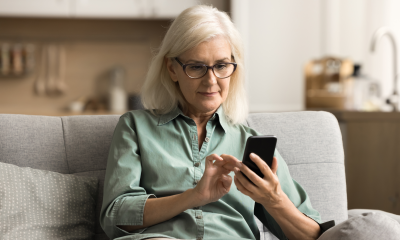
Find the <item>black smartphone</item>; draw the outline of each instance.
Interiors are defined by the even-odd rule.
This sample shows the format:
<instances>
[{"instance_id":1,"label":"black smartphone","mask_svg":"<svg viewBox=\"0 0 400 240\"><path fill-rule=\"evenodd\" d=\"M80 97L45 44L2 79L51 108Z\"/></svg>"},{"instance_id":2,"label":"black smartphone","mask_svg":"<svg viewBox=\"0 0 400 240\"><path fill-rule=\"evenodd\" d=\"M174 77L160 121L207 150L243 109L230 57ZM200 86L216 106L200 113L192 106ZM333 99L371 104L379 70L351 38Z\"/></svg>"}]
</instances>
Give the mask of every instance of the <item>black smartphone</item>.
<instances>
[{"instance_id":1,"label":"black smartphone","mask_svg":"<svg viewBox=\"0 0 400 240\"><path fill-rule=\"evenodd\" d=\"M269 167L271 167L277 142L277 137L272 135L263 135L261 136L251 136L247 139L244 153L242 163L244 164L259 176L263 178L264 176L261 171L253 161L251 160L249 154L254 153L266 162ZM251 180L243 173L243 174L251 183Z\"/></svg>"}]
</instances>

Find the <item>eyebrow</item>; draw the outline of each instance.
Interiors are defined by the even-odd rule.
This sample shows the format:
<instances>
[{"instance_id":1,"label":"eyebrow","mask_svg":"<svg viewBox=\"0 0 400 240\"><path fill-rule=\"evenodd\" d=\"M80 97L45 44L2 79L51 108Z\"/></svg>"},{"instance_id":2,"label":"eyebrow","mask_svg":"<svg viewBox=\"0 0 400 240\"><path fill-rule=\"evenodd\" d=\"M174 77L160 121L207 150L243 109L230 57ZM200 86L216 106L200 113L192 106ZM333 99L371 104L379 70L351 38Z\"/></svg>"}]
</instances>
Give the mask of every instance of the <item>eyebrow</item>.
<instances>
[{"instance_id":1,"label":"eyebrow","mask_svg":"<svg viewBox=\"0 0 400 240\"><path fill-rule=\"evenodd\" d=\"M205 64L203 61L196 60L192 59L190 59L186 62L191 62ZM226 57L215 61L216 63L221 62L223 62L227 60L229 61L232 60Z\"/></svg>"}]
</instances>

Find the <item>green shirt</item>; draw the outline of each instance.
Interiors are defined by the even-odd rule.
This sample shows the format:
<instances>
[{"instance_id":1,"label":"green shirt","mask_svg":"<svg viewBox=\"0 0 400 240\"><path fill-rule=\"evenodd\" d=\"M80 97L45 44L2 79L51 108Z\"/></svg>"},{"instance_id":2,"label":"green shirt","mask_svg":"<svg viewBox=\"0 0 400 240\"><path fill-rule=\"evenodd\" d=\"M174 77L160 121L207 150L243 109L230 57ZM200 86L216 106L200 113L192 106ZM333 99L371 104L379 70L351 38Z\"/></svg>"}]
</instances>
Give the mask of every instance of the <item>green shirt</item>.
<instances>
[{"instance_id":1,"label":"green shirt","mask_svg":"<svg viewBox=\"0 0 400 240\"><path fill-rule=\"evenodd\" d=\"M231 125L227 120L221 106L206 124L206 137L201 149L198 149L198 137L196 124L192 119L184 115L179 108L161 116L155 116L146 110L137 110L128 112L121 116L115 129L109 153L104 185L104 195L100 218L101 226L110 238L133 239L143 239L151 237L164 237L184 239L260 239L260 234L254 218L255 201L238 191L233 181L230 191L219 200L197 208L187 210L168 220L152 226L129 233L115 226L118 225L142 225L144 208L147 198L151 196L160 198L181 193L190 188L194 188L203 175L206 156L213 154L226 154L233 155L238 159L242 159L246 141L249 136L262 135L254 130L241 124ZM282 189L299 210L316 221L320 223L320 215L311 205L309 198L303 188L291 178L287 165L279 153L275 150L275 155L278 160L278 168L277 173ZM263 207L262 213L266 227L281 240L286 238L279 226ZM235 173L231 172L232 178Z\"/></svg>"}]
</instances>

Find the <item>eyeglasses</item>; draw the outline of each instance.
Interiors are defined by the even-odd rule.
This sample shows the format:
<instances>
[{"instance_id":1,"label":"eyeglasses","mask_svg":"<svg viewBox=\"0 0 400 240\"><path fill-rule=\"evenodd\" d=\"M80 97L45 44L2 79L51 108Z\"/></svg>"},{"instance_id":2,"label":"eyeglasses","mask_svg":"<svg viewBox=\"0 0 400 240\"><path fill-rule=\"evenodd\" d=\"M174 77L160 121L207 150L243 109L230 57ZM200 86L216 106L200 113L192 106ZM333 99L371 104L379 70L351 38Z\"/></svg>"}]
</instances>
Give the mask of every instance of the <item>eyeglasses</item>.
<instances>
[{"instance_id":1,"label":"eyeglasses","mask_svg":"<svg viewBox=\"0 0 400 240\"><path fill-rule=\"evenodd\" d=\"M218 63L212 66L210 66L203 64L184 64L179 61L177 57L173 58L182 66L183 70L188 77L195 79L200 78L206 75L208 69L212 69L213 72L216 77L221 79L230 77L236 69L237 65L236 63Z\"/></svg>"}]
</instances>

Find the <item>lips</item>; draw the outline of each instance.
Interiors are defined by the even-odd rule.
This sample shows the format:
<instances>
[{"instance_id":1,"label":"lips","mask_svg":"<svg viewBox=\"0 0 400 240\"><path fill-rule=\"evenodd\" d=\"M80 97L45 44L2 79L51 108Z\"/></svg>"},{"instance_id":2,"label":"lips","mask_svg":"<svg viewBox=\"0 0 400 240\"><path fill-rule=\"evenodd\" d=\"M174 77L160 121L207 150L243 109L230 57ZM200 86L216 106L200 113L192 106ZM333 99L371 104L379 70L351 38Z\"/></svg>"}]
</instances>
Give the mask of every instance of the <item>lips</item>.
<instances>
[{"instance_id":1,"label":"lips","mask_svg":"<svg viewBox=\"0 0 400 240\"><path fill-rule=\"evenodd\" d=\"M201 95L209 97L216 95L218 92L199 92Z\"/></svg>"}]
</instances>

